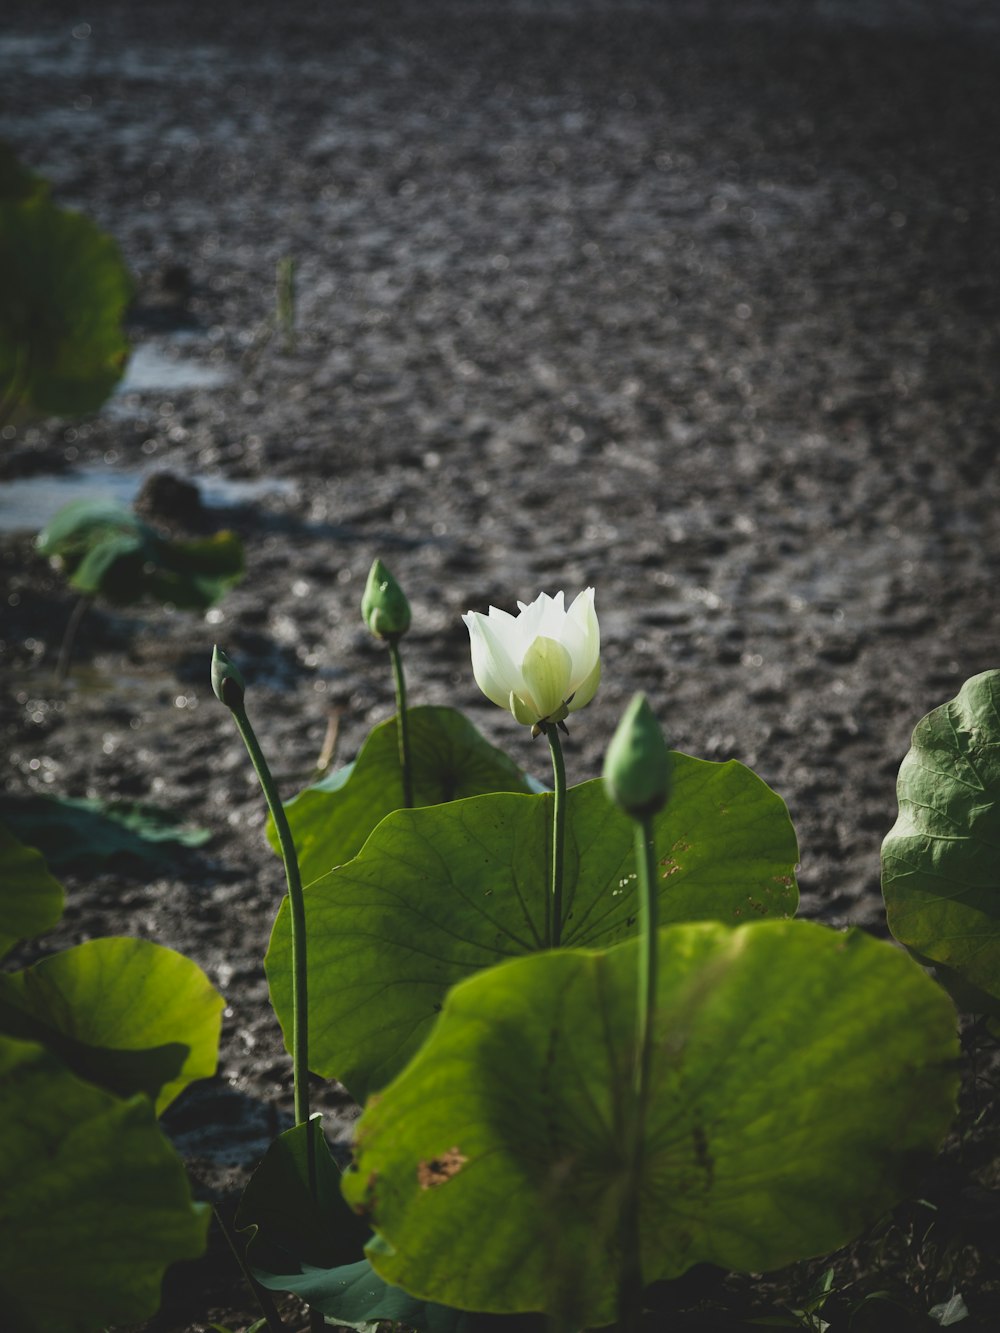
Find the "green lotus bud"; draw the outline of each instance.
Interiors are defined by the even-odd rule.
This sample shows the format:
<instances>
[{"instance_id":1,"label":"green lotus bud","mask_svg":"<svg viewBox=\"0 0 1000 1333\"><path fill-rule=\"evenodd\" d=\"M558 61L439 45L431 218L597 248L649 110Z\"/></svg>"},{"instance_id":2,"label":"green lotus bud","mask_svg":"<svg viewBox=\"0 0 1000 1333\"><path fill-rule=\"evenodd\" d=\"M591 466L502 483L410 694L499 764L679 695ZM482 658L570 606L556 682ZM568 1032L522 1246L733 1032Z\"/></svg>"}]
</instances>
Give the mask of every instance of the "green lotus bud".
<instances>
[{"instance_id":1,"label":"green lotus bud","mask_svg":"<svg viewBox=\"0 0 1000 1333\"><path fill-rule=\"evenodd\" d=\"M212 687L217 698L232 711L242 711L245 693L245 682L241 672L224 651L216 645L213 650L211 673Z\"/></svg>"},{"instance_id":2,"label":"green lotus bud","mask_svg":"<svg viewBox=\"0 0 1000 1333\"><path fill-rule=\"evenodd\" d=\"M376 559L370 570L361 605L362 617L372 633L381 638L399 637L408 631L411 621L411 613L408 601L400 586L380 560Z\"/></svg>"},{"instance_id":3,"label":"green lotus bud","mask_svg":"<svg viewBox=\"0 0 1000 1333\"><path fill-rule=\"evenodd\" d=\"M603 776L609 798L634 819L640 819L653 815L665 805L671 790L671 758L663 733L644 695L640 693L634 696L620 722L606 754Z\"/></svg>"}]
</instances>

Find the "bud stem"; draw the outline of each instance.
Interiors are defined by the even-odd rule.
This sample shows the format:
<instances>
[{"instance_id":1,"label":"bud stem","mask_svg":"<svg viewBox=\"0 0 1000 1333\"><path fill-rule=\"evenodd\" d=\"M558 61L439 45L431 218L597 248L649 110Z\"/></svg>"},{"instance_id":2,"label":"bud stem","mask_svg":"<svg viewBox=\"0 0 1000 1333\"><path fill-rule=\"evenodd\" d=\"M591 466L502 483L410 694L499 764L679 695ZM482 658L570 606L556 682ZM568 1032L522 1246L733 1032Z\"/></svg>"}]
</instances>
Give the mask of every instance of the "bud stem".
<instances>
[{"instance_id":1,"label":"bud stem","mask_svg":"<svg viewBox=\"0 0 1000 1333\"><path fill-rule=\"evenodd\" d=\"M297 1124L308 1122L310 1114L308 1078L308 1005L305 909L298 863L293 838L272 776L241 699L237 706L229 705L234 721L246 747L274 822L284 866L291 916L293 990L292 1023L292 1046L295 1120Z\"/></svg>"},{"instance_id":2,"label":"bud stem","mask_svg":"<svg viewBox=\"0 0 1000 1333\"><path fill-rule=\"evenodd\" d=\"M644 1163L645 1128L654 1037L658 970L658 901L656 895L656 864L652 814L635 818L635 860L640 903L640 921L635 1054L633 1072L633 1099L620 1230L622 1259L619 1277L618 1310L618 1333L638 1333L642 1308L641 1232L639 1214Z\"/></svg>"},{"instance_id":3,"label":"bud stem","mask_svg":"<svg viewBox=\"0 0 1000 1333\"><path fill-rule=\"evenodd\" d=\"M397 709L397 734L403 790L403 808L413 807L413 788L410 752L405 679L399 645L399 634L387 638L394 678Z\"/></svg>"},{"instance_id":4,"label":"bud stem","mask_svg":"<svg viewBox=\"0 0 1000 1333\"><path fill-rule=\"evenodd\" d=\"M645 816L635 822L635 853L640 901L640 951L638 968L637 1037L634 1083L640 1128L645 1115L652 1050L658 974L658 902L655 891L655 853L652 816Z\"/></svg>"},{"instance_id":5,"label":"bud stem","mask_svg":"<svg viewBox=\"0 0 1000 1333\"><path fill-rule=\"evenodd\" d=\"M567 793L565 767L558 727L549 723L545 728L550 747L553 768L554 790L550 905L546 914L548 919L548 935L550 947L557 948L561 943L563 874Z\"/></svg>"}]
</instances>

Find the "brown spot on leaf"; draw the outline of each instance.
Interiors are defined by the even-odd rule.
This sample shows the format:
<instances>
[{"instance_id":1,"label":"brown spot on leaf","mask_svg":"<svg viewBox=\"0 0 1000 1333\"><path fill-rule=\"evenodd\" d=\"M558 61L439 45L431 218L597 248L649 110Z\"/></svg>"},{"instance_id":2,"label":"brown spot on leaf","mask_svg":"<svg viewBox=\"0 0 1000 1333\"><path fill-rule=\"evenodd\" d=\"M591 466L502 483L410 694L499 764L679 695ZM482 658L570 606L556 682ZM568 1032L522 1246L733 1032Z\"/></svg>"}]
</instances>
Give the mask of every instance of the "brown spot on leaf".
<instances>
[{"instance_id":1,"label":"brown spot on leaf","mask_svg":"<svg viewBox=\"0 0 1000 1333\"><path fill-rule=\"evenodd\" d=\"M458 1173L469 1159L455 1146L435 1158L419 1162L417 1170L417 1177L420 1188L424 1190L441 1185Z\"/></svg>"}]
</instances>

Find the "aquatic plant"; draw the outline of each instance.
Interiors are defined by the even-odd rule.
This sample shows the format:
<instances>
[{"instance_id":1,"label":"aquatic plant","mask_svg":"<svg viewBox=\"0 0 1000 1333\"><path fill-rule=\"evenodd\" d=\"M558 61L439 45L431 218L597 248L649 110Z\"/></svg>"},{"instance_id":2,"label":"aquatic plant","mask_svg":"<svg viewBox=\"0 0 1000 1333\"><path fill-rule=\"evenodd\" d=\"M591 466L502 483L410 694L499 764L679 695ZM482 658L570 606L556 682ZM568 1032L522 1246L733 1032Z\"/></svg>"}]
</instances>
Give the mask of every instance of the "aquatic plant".
<instances>
[{"instance_id":1,"label":"aquatic plant","mask_svg":"<svg viewBox=\"0 0 1000 1333\"><path fill-rule=\"evenodd\" d=\"M279 909L266 962L271 998L291 1049L297 1049L296 1010L308 1006L308 1067L366 1100L349 1169L341 1177L316 1126L304 1120L279 1140L247 1188L237 1221L248 1233L248 1264L263 1287L296 1292L324 1317L358 1327L381 1319L471 1333L483 1317L549 1318L558 1329L638 1328L648 1285L705 1262L749 1273L824 1253L850 1240L912 1187L951 1122L957 1093L955 1009L915 961L869 936L795 920L797 842L783 802L745 767L669 752L647 701L631 704L608 751L604 778L569 787L554 759L555 791L537 790L449 709L409 709L415 803L403 799L397 717L372 736L354 765L307 790L286 807L310 870L301 899L308 959L296 951L288 901ZM468 617L476 679L491 699L547 737L566 725L575 683L587 702L599 676L599 633L590 592L566 614L562 595L521 604L518 617ZM556 647L576 607L581 605L580 648ZM486 773L508 789L485 791Z\"/></svg>"}]
</instances>

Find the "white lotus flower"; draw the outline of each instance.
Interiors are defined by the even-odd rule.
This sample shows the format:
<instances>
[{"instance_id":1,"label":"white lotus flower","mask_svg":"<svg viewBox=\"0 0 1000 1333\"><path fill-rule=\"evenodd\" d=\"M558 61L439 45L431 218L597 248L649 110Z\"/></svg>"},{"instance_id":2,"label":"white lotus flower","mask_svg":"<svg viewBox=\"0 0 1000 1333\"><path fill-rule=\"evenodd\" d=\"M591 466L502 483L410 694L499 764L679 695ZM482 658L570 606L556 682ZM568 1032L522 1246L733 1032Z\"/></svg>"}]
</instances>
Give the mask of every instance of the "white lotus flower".
<instances>
[{"instance_id":1,"label":"white lotus flower","mask_svg":"<svg viewBox=\"0 0 1000 1333\"><path fill-rule=\"evenodd\" d=\"M589 588L580 593L566 612L563 591L551 597L542 592L529 606L518 601L519 613L516 617L491 606L488 615L470 611L462 617L470 632L473 671L479 688L496 705L510 710L517 721L543 731L545 723L557 723L592 700L600 680L600 631L594 607L594 588Z\"/></svg>"}]
</instances>

